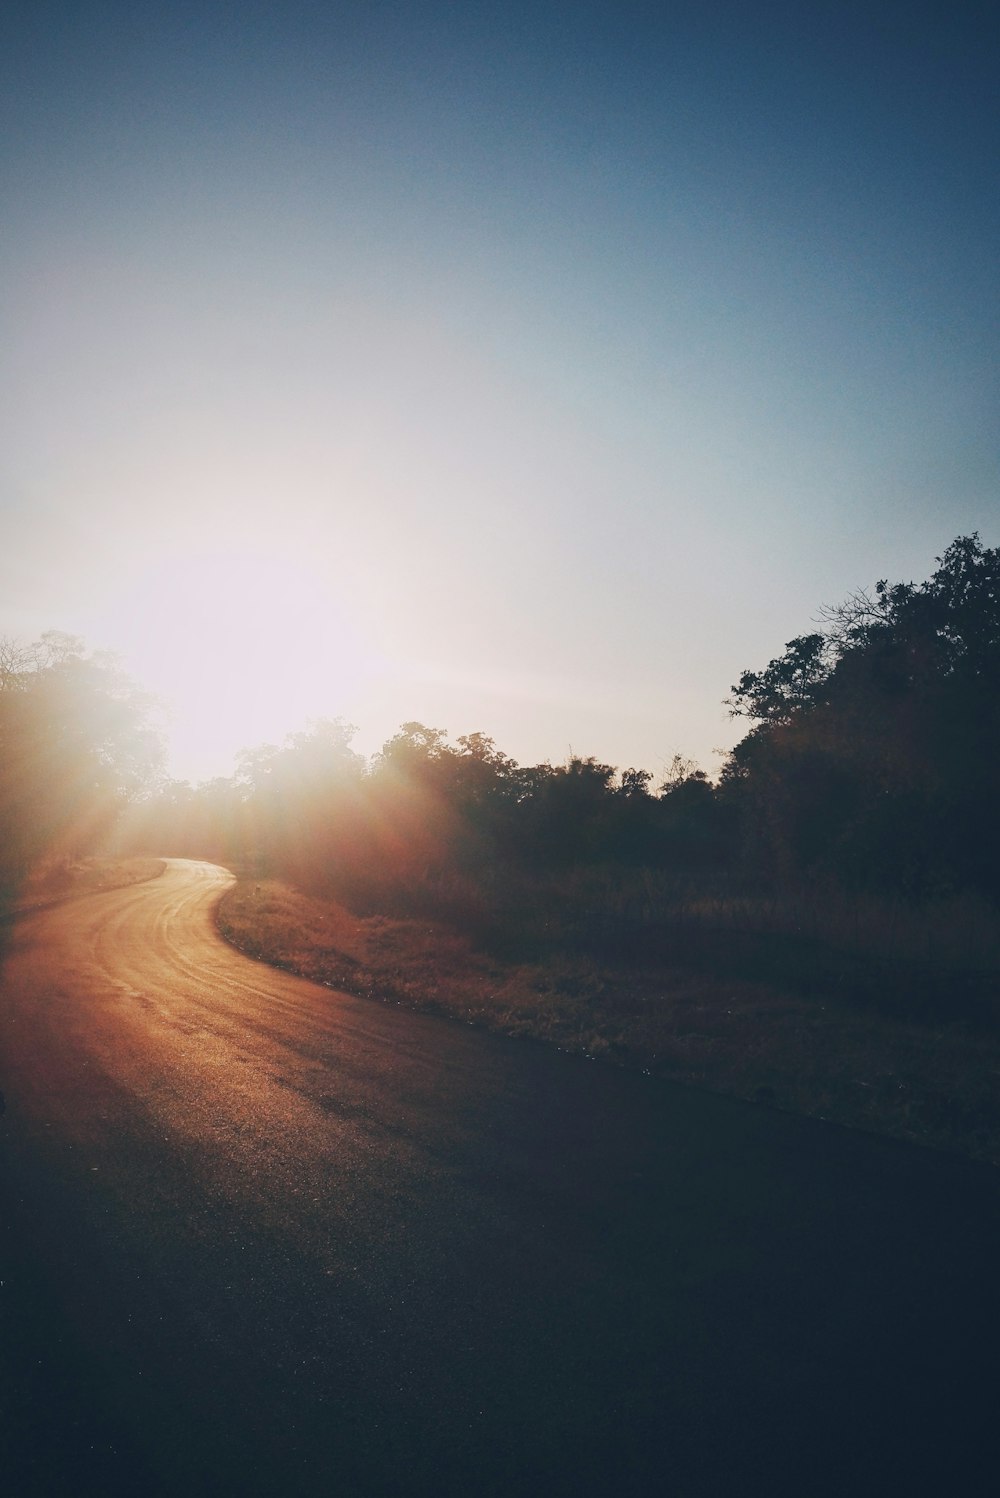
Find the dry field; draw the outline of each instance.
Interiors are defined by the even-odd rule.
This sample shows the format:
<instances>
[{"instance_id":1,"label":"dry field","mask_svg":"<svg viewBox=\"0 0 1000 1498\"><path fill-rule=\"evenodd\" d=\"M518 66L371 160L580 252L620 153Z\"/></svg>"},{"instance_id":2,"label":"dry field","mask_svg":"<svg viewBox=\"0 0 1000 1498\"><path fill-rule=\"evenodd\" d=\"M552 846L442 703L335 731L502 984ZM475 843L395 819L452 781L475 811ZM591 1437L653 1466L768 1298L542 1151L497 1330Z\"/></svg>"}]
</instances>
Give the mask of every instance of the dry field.
<instances>
[{"instance_id":1,"label":"dry field","mask_svg":"<svg viewBox=\"0 0 1000 1498\"><path fill-rule=\"evenodd\" d=\"M1000 1164L1000 1036L992 1026L906 1021L824 993L811 996L759 982L726 979L692 967L620 965L564 956L543 962L504 961L475 947L464 934L439 922L355 915L334 900L312 897L278 881L243 879L225 895L218 915L221 933L242 952L336 989L430 1012L513 1036L530 1037L608 1063L644 1070L674 1080Z\"/></svg>"}]
</instances>

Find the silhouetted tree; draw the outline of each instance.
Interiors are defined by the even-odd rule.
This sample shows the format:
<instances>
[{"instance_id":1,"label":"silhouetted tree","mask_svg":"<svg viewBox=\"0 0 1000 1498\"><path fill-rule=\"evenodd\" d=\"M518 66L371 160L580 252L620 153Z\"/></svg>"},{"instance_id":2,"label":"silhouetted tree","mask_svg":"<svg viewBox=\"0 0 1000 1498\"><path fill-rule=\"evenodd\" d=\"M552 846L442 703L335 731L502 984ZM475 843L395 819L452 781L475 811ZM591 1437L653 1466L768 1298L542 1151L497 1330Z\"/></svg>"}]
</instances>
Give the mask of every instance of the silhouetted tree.
<instances>
[{"instance_id":1,"label":"silhouetted tree","mask_svg":"<svg viewBox=\"0 0 1000 1498\"><path fill-rule=\"evenodd\" d=\"M744 672L733 691L732 708L756 724L733 752L723 774L724 793L741 808L751 856L778 873L810 869L916 894L972 886L995 892L999 889L995 848L1000 829L1000 784L996 746L1000 729L1000 550L985 548L975 534L952 543L925 584L878 582L873 595L859 593L824 614L825 630L795 640L761 672Z\"/></svg>"}]
</instances>

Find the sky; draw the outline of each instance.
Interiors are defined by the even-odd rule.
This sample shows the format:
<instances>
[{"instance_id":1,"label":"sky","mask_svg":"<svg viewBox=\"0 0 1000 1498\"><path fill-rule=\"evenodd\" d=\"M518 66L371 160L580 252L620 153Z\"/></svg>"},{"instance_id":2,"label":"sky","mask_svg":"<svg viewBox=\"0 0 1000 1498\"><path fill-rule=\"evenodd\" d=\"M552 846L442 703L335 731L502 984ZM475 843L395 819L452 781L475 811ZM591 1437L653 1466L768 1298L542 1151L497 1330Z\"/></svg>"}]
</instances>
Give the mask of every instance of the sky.
<instances>
[{"instance_id":1,"label":"sky","mask_svg":"<svg viewBox=\"0 0 1000 1498\"><path fill-rule=\"evenodd\" d=\"M0 29L0 634L28 640L56 628L116 653L169 712L171 770L192 781L231 772L236 752L335 715L359 725L356 747L370 754L405 721L491 736L520 763L562 762L570 752L661 773L676 752L714 772L743 729L722 702L743 668L762 666L830 604L881 578L921 581L957 534L999 544L997 23L985 5L642 3L267 3L6 3Z\"/></svg>"}]
</instances>

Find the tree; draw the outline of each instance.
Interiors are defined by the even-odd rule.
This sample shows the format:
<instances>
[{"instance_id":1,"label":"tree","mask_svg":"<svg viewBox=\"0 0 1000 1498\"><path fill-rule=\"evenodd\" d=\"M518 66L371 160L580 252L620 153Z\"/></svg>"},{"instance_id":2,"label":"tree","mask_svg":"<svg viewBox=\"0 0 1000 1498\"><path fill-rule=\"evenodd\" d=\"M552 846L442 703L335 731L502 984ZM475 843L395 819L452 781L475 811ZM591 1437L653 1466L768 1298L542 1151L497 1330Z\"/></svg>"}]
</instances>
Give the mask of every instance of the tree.
<instances>
[{"instance_id":1,"label":"tree","mask_svg":"<svg viewBox=\"0 0 1000 1498\"><path fill-rule=\"evenodd\" d=\"M619 779L619 793L628 798L643 798L649 796L649 785L653 778L651 773L643 769L631 767L620 772Z\"/></svg>"},{"instance_id":2,"label":"tree","mask_svg":"<svg viewBox=\"0 0 1000 1498\"><path fill-rule=\"evenodd\" d=\"M0 862L5 883L17 883L34 863L45 857L81 855L96 846L132 799L153 782L162 764L162 743L151 723L152 702L122 671L115 658L105 654L88 655L81 641L52 631L27 647L11 640L0 641Z\"/></svg>"},{"instance_id":3,"label":"tree","mask_svg":"<svg viewBox=\"0 0 1000 1498\"><path fill-rule=\"evenodd\" d=\"M351 746L357 728L339 718L314 720L306 730L288 735L281 746L265 745L243 752L238 759L236 783L242 793L243 809L232 825L248 852L300 878L312 881L327 876L351 857L358 857L365 761Z\"/></svg>"},{"instance_id":4,"label":"tree","mask_svg":"<svg viewBox=\"0 0 1000 1498\"><path fill-rule=\"evenodd\" d=\"M795 640L761 672L745 671L733 689L732 708L756 724L733 752L722 778L727 793L739 801L755 857L777 870L814 869L915 894L971 886L999 890L995 844L1000 831L1000 783L996 751L1000 726L1000 549L985 548L976 534L954 540L925 584L877 582L873 595L861 591L823 614L824 630Z\"/></svg>"},{"instance_id":5,"label":"tree","mask_svg":"<svg viewBox=\"0 0 1000 1498\"><path fill-rule=\"evenodd\" d=\"M786 645L784 654L772 660L762 672L743 671L738 683L731 689L733 696L729 701L734 716L746 716L754 720L775 723L788 722L803 710L816 706L820 702L832 668L830 642L823 633L814 633L795 638Z\"/></svg>"}]
</instances>

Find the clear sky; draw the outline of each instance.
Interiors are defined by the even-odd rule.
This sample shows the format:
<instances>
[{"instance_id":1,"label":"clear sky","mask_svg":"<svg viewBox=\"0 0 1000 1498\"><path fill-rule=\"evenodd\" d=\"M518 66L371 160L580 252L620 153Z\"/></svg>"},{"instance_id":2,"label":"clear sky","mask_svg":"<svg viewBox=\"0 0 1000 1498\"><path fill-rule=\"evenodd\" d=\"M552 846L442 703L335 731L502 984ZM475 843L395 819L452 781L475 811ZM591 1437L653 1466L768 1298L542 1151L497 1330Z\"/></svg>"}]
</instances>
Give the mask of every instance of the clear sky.
<instances>
[{"instance_id":1,"label":"clear sky","mask_svg":"<svg viewBox=\"0 0 1000 1498\"><path fill-rule=\"evenodd\" d=\"M741 736L720 702L743 667L764 665L827 604L878 578L922 579L957 533L1000 542L998 415L998 45L993 7L876 3L378 3L7 3L0 24L2 207L0 255L0 632L26 638L56 627L113 650L174 709L173 769L191 779L231 771L234 751L336 714L358 723L366 752L411 717L458 734L482 729L525 764L574 752L659 771L677 750L716 770L714 751Z\"/></svg>"}]
</instances>

